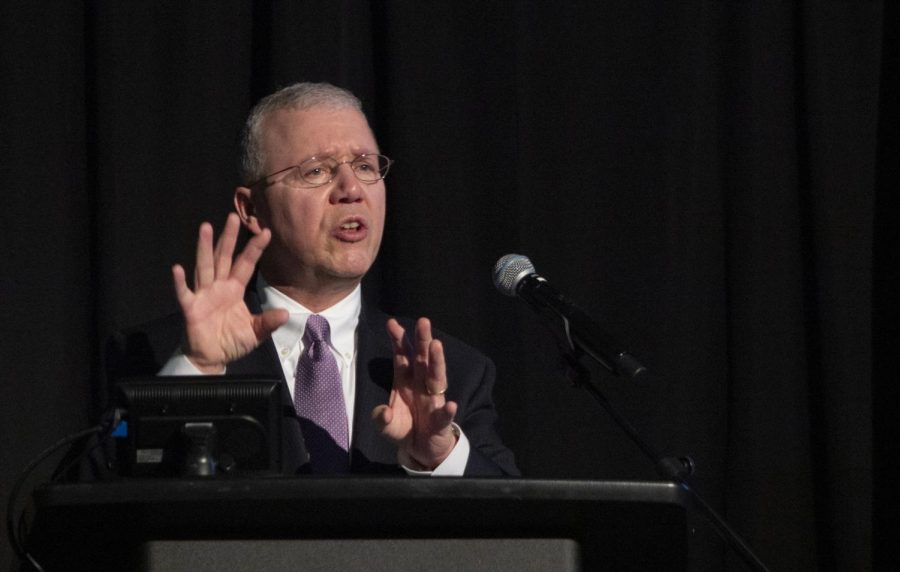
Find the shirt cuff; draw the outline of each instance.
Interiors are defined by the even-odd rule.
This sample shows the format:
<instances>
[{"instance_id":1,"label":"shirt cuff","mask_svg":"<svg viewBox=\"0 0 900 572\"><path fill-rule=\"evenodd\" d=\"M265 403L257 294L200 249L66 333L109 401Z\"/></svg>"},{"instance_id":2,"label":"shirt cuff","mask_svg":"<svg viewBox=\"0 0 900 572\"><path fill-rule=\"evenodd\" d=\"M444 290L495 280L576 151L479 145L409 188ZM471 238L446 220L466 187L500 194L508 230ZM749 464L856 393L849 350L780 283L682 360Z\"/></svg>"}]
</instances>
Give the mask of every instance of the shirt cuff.
<instances>
[{"instance_id":1,"label":"shirt cuff","mask_svg":"<svg viewBox=\"0 0 900 572\"><path fill-rule=\"evenodd\" d=\"M447 458L432 471L415 470L409 467L415 464L404 451L400 450L398 454L399 461L401 466L406 473L411 476L448 476L452 477L459 476L463 476L467 463L470 451L470 444L467 438L459 426L453 423L459 435L457 442L453 449Z\"/></svg>"},{"instance_id":2,"label":"shirt cuff","mask_svg":"<svg viewBox=\"0 0 900 572\"><path fill-rule=\"evenodd\" d=\"M157 374L159 376L193 376L206 375L195 366L179 349L172 356L164 365Z\"/></svg>"}]
</instances>

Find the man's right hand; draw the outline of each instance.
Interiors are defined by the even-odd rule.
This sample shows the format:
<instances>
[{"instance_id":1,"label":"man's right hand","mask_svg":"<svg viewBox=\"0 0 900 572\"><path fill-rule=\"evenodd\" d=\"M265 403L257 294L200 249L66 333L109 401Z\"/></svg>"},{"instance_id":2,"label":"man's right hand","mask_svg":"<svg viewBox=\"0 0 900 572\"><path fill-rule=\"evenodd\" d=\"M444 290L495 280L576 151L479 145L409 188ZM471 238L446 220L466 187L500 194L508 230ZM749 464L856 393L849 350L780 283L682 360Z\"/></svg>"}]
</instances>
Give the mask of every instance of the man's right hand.
<instances>
[{"instance_id":1,"label":"man's right hand","mask_svg":"<svg viewBox=\"0 0 900 572\"><path fill-rule=\"evenodd\" d=\"M184 354L200 371L210 374L222 373L227 364L249 353L288 320L288 311L281 309L268 310L259 315L251 314L244 301L244 293L258 260L271 239L271 232L266 228L251 238L242 252L233 260L240 223L236 214L229 214L223 231L213 250L213 228L208 222L201 224L199 231L193 290L188 287L184 268L176 263L172 269L175 292L185 320L186 335L183 350Z\"/></svg>"}]
</instances>

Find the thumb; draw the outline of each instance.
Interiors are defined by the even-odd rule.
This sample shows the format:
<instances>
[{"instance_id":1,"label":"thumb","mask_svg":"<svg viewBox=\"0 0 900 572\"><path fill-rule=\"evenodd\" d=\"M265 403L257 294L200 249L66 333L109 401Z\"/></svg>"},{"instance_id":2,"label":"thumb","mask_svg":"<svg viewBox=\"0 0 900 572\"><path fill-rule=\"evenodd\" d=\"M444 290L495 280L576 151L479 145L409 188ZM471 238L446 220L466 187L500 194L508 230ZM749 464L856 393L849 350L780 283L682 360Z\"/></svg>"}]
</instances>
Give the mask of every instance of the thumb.
<instances>
[{"instance_id":1,"label":"thumb","mask_svg":"<svg viewBox=\"0 0 900 572\"><path fill-rule=\"evenodd\" d=\"M452 423L456 414L458 406L456 402L452 401L447 401L443 407L436 409L430 413L431 426L440 431L442 431Z\"/></svg>"},{"instance_id":2,"label":"thumb","mask_svg":"<svg viewBox=\"0 0 900 572\"><path fill-rule=\"evenodd\" d=\"M393 413L389 406L385 404L383 404L374 408L372 412L372 419L376 426L379 432L383 432L385 428L389 425L393 417Z\"/></svg>"},{"instance_id":3,"label":"thumb","mask_svg":"<svg viewBox=\"0 0 900 572\"><path fill-rule=\"evenodd\" d=\"M255 315L253 321L253 328L256 335L257 339L261 341L267 338L278 328L288 321L289 317L288 311L284 309L272 309L264 311L261 315Z\"/></svg>"}]
</instances>

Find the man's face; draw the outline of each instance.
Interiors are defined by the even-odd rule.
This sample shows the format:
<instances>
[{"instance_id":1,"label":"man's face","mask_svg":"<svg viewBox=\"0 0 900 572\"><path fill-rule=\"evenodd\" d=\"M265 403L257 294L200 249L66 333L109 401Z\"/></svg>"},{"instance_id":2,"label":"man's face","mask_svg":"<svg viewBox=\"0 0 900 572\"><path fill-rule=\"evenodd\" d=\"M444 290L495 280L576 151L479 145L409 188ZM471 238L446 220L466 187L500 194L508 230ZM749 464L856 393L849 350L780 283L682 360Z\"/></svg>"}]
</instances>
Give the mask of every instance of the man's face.
<instances>
[{"instance_id":1,"label":"man's face","mask_svg":"<svg viewBox=\"0 0 900 572\"><path fill-rule=\"evenodd\" d=\"M373 183L364 183L357 179L349 164L339 166L333 182L314 188L295 188L282 181L280 176L270 177L268 186L264 183L250 189L238 188L237 202L243 192L250 197L253 218L242 217L252 232L268 227L274 235L262 258L263 275L273 283L311 289L325 288L358 283L374 262L382 238L385 213L385 188L383 179ZM302 111L278 110L264 119L262 142L265 160L264 172L272 173L303 162L311 157L332 157L340 161L348 161L362 153L378 153L378 148L364 115L355 109L336 109L318 107Z\"/></svg>"}]
</instances>

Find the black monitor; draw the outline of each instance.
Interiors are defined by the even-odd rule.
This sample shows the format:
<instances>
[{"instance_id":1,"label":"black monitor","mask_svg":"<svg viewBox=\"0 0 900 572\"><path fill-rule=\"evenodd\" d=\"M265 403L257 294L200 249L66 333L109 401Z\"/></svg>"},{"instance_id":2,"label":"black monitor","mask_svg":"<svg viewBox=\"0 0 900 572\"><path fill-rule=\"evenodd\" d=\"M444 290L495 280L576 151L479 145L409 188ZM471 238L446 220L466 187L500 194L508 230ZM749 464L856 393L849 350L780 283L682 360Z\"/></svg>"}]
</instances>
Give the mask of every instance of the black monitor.
<instances>
[{"instance_id":1,"label":"black monitor","mask_svg":"<svg viewBox=\"0 0 900 572\"><path fill-rule=\"evenodd\" d=\"M122 421L114 433L120 474L135 477L168 477L271 474L282 473L282 456L283 422L285 415L292 416L293 411L286 411L283 381L274 379L220 377L216 376L139 377L120 381L116 387L116 404L122 412Z\"/></svg>"}]
</instances>

